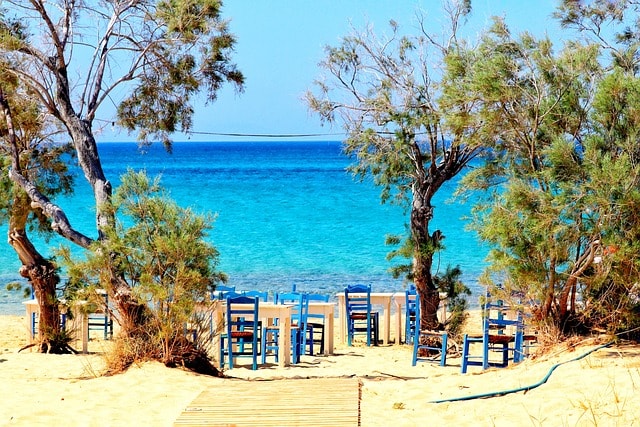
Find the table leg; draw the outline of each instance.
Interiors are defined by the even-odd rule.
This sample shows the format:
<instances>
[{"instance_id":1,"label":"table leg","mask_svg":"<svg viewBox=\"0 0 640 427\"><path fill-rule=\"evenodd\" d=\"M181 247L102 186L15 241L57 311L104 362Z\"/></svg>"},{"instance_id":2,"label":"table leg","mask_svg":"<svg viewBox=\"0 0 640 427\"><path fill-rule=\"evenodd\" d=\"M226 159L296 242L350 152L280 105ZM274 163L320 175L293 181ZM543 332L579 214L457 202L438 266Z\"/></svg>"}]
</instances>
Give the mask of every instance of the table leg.
<instances>
[{"instance_id":1,"label":"table leg","mask_svg":"<svg viewBox=\"0 0 640 427\"><path fill-rule=\"evenodd\" d=\"M383 311L384 322L383 337L383 345L387 345L390 339L390 312L391 302L389 299L389 301L385 303Z\"/></svg>"},{"instance_id":2,"label":"table leg","mask_svg":"<svg viewBox=\"0 0 640 427\"><path fill-rule=\"evenodd\" d=\"M338 311L339 315L338 319L339 323L339 338L341 344L345 344L346 340L346 310L344 296L343 294L338 296Z\"/></svg>"},{"instance_id":3,"label":"table leg","mask_svg":"<svg viewBox=\"0 0 640 427\"><path fill-rule=\"evenodd\" d=\"M36 308L31 305L26 305L26 321L27 331L28 343L32 345L35 341L34 330L34 315L38 315Z\"/></svg>"},{"instance_id":4,"label":"table leg","mask_svg":"<svg viewBox=\"0 0 640 427\"><path fill-rule=\"evenodd\" d=\"M395 344L400 346L402 339L402 304L398 299L394 299L394 303L396 310L396 327ZM408 337L405 337L406 342Z\"/></svg>"},{"instance_id":5,"label":"table leg","mask_svg":"<svg viewBox=\"0 0 640 427\"><path fill-rule=\"evenodd\" d=\"M290 317L284 317L279 319L279 343L278 354L279 366L286 367L290 365L291 359L291 321Z\"/></svg>"},{"instance_id":6,"label":"table leg","mask_svg":"<svg viewBox=\"0 0 640 427\"><path fill-rule=\"evenodd\" d=\"M324 345L325 355L333 355L334 351L334 315L333 310L328 310L325 314L325 318Z\"/></svg>"}]
</instances>

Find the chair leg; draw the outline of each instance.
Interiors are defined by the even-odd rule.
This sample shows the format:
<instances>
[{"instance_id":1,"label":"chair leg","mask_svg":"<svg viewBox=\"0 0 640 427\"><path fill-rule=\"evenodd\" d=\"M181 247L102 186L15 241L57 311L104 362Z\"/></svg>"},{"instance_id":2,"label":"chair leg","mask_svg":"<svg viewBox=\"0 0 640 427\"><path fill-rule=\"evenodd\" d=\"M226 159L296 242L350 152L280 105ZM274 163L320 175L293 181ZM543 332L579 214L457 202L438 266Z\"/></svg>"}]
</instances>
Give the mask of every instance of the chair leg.
<instances>
[{"instance_id":1,"label":"chair leg","mask_svg":"<svg viewBox=\"0 0 640 427\"><path fill-rule=\"evenodd\" d=\"M256 345L252 345L252 370L257 370L257 347Z\"/></svg>"},{"instance_id":2,"label":"chair leg","mask_svg":"<svg viewBox=\"0 0 640 427\"><path fill-rule=\"evenodd\" d=\"M308 325L307 330L308 335L307 340L309 350L308 354L311 356L315 355L314 354L314 328L312 325ZM305 353L303 348L303 354Z\"/></svg>"},{"instance_id":3,"label":"chair leg","mask_svg":"<svg viewBox=\"0 0 640 427\"><path fill-rule=\"evenodd\" d=\"M413 344L412 361L412 366L416 366L417 362L418 349L419 341L419 336L415 336L413 340Z\"/></svg>"},{"instance_id":4,"label":"chair leg","mask_svg":"<svg viewBox=\"0 0 640 427\"><path fill-rule=\"evenodd\" d=\"M482 369L485 370L489 368L489 348L488 335L487 337L485 333L485 337L483 339L482 343L483 347L482 364Z\"/></svg>"},{"instance_id":5,"label":"chair leg","mask_svg":"<svg viewBox=\"0 0 640 427\"><path fill-rule=\"evenodd\" d=\"M461 366L461 373L464 374L467 372L469 353L470 342L467 334L465 334L463 340L463 348Z\"/></svg>"},{"instance_id":6,"label":"chair leg","mask_svg":"<svg viewBox=\"0 0 640 427\"><path fill-rule=\"evenodd\" d=\"M448 341L448 335L449 334L446 333L442 334L442 342L441 355L441 359L440 366L442 367L446 366L447 347Z\"/></svg>"},{"instance_id":7,"label":"chair leg","mask_svg":"<svg viewBox=\"0 0 640 427\"><path fill-rule=\"evenodd\" d=\"M377 346L379 341L379 335L378 337L379 331L379 320L378 313L375 313L375 314L373 318L373 329L374 341L374 345Z\"/></svg>"}]
</instances>

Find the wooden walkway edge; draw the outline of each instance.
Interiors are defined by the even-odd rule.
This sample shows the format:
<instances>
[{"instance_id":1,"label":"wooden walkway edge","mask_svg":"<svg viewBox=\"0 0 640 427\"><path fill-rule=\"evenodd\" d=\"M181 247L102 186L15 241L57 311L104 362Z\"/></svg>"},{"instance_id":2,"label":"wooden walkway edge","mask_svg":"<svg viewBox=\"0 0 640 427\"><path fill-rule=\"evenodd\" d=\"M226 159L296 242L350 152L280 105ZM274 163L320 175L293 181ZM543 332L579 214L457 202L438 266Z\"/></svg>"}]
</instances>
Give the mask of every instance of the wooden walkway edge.
<instances>
[{"instance_id":1,"label":"wooden walkway edge","mask_svg":"<svg viewBox=\"0 0 640 427\"><path fill-rule=\"evenodd\" d=\"M204 391L189 404L174 423L175 427L194 426L288 426L360 426L360 414L361 382L356 378L315 378L309 379L255 380L251 381L241 380L222 380L214 386Z\"/></svg>"}]
</instances>

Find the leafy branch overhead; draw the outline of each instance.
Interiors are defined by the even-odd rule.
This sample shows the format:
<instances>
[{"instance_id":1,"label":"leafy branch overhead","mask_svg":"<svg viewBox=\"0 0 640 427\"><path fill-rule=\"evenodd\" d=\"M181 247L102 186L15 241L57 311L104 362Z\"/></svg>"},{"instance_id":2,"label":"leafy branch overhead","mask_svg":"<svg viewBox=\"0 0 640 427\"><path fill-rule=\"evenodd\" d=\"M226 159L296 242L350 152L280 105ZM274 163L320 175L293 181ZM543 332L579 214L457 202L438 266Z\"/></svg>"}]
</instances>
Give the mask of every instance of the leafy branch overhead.
<instances>
[{"instance_id":1,"label":"leafy branch overhead","mask_svg":"<svg viewBox=\"0 0 640 427\"><path fill-rule=\"evenodd\" d=\"M404 35L396 22L390 22L391 36L380 39L371 27L344 37L340 46L326 48L326 58L320 65L327 74L316 82L315 92L309 91L306 97L309 106L327 123L341 123L348 135L343 151L355 160L349 168L359 180L370 176L381 189L381 201L400 204L411 214L405 244L396 238L391 238L402 246L390 256L409 256L412 260L410 269L406 266L395 269L394 274L406 274L416 285L421 301L421 328L436 329L440 323L437 318L440 301L438 289L431 271L434 253L442 248L442 231L428 229L436 212L431 200L444 184L457 176L481 151L483 141L482 123L474 119L475 100L457 96L454 88L463 83L448 59L463 48L458 39L459 26L470 11L470 2L451 2L444 7L450 28L441 42L426 30L427 17L419 16L422 31L416 36Z\"/></svg>"},{"instance_id":2,"label":"leafy branch overhead","mask_svg":"<svg viewBox=\"0 0 640 427\"><path fill-rule=\"evenodd\" d=\"M172 0L168 1L122 0L107 2L80 2L28 0L11 1L11 8L0 11L0 50L2 54L2 83L16 81L37 105L37 109L58 129L62 129L70 141L83 174L93 193L96 211L95 238L79 233L73 227L73 220L53 201L48 199L31 176L21 173L15 161L11 170L12 183L28 194L30 201L62 237L91 251L104 246L109 248L110 239L117 239L111 232L117 222L112 202L112 183L104 173L95 136L103 127L117 124L137 134L142 144L161 139L167 149L171 148L170 135L176 131L191 132L195 101L202 93L207 101L214 101L223 84L230 83L238 90L242 90L245 78L231 61L235 40L221 14L222 2L207 0ZM102 284L121 316L123 335L135 341L150 319L146 302L135 292L141 276L129 275L117 268L104 270L111 273ZM42 297L38 297L41 312L57 305L55 288L49 286L45 291L32 277L32 284ZM56 316L50 316L40 327L56 329L59 325L47 324ZM218 253L207 252L205 262L214 262ZM201 357L202 367L213 368L205 357ZM181 344L176 347L189 352L189 346ZM191 264L187 269L200 267Z\"/></svg>"}]
</instances>

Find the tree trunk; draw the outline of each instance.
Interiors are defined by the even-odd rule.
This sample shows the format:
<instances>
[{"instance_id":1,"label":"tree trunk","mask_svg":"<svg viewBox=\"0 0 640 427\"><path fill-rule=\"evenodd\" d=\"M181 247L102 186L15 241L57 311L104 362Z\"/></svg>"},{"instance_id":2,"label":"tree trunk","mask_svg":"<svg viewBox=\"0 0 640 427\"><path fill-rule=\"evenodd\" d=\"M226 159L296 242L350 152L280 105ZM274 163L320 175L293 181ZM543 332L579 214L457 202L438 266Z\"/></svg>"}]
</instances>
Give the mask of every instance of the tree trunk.
<instances>
[{"instance_id":1,"label":"tree trunk","mask_svg":"<svg viewBox=\"0 0 640 427\"><path fill-rule=\"evenodd\" d=\"M42 257L30 241L26 233L26 226L28 217L32 210L31 201L26 193L16 189L14 198L9 215L8 241L17 254L22 264L20 271L21 276L28 279L38 301L40 314L39 323L39 347L40 352L62 353L67 352L68 347L61 329L59 307L56 293L56 289L59 279L55 266L49 261ZM13 181L16 176L21 176L20 152L13 122L13 117L10 105L1 86L0 87L0 105L7 129L6 137L8 138L11 156L11 169L9 175Z\"/></svg>"},{"instance_id":2,"label":"tree trunk","mask_svg":"<svg viewBox=\"0 0 640 427\"><path fill-rule=\"evenodd\" d=\"M22 263L19 274L29 280L38 303L40 315L38 325L38 348L40 352L61 354L71 352L64 338L62 331L59 306L56 291L56 286L60 281L54 265L40 255L28 238L24 230L11 227L9 233L9 242L18 255Z\"/></svg>"},{"instance_id":3,"label":"tree trunk","mask_svg":"<svg viewBox=\"0 0 640 427\"><path fill-rule=\"evenodd\" d=\"M429 233L429 223L433 216L433 208L430 204L430 200L422 195L414 193L411 215L411 230L414 246L413 276L420 302L420 329L437 330L440 326L437 315L440 302L439 293L434 283L431 271L433 254L442 234L436 230L431 237Z\"/></svg>"},{"instance_id":4,"label":"tree trunk","mask_svg":"<svg viewBox=\"0 0 640 427\"><path fill-rule=\"evenodd\" d=\"M106 178L102 169L96 142L89 123L78 118L68 103L69 107L61 110L65 112L65 121L68 125L78 157L79 164L92 188L96 204L96 221L99 239L104 238L103 229L115 220L103 207L110 201L112 194L112 185ZM110 287L106 290L117 308L117 317L123 334L130 335L138 333L140 328L144 328L146 316L146 306L137 302L128 283L115 272L111 278Z\"/></svg>"}]
</instances>

